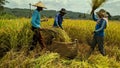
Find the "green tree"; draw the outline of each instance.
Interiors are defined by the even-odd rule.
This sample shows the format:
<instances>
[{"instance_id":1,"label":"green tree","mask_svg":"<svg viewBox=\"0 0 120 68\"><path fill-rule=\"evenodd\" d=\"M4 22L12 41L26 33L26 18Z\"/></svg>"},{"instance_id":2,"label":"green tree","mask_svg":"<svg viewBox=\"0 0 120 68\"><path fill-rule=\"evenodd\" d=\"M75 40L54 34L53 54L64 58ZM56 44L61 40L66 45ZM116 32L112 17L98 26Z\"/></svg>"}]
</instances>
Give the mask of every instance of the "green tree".
<instances>
[{"instance_id":1,"label":"green tree","mask_svg":"<svg viewBox=\"0 0 120 68\"><path fill-rule=\"evenodd\" d=\"M6 5L4 4L9 2L5 0L0 0L0 10L3 10L4 6L2 5Z\"/></svg>"}]
</instances>

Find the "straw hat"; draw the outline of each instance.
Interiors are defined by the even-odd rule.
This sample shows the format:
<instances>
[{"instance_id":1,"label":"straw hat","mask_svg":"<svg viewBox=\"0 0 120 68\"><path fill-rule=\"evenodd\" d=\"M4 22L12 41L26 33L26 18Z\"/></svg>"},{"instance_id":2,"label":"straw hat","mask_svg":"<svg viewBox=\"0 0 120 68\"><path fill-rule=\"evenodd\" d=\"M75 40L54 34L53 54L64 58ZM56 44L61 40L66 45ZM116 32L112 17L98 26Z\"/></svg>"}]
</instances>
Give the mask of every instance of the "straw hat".
<instances>
[{"instance_id":1,"label":"straw hat","mask_svg":"<svg viewBox=\"0 0 120 68\"><path fill-rule=\"evenodd\" d=\"M62 13L66 14L66 12L67 14L66 9L62 8L60 11L60 13Z\"/></svg>"},{"instance_id":2,"label":"straw hat","mask_svg":"<svg viewBox=\"0 0 120 68\"><path fill-rule=\"evenodd\" d=\"M44 8L46 9L45 5L44 5L41 1L33 5L32 6Z\"/></svg>"},{"instance_id":3,"label":"straw hat","mask_svg":"<svg viewBox=\"0 0 120 68\"><path fill-rule=\"evenodd\" d=\"M97 12L96 13L96 14L101 16L104 17L108 16L105 10L103 9L102 9Z\"/></svg>"}]
</instances>

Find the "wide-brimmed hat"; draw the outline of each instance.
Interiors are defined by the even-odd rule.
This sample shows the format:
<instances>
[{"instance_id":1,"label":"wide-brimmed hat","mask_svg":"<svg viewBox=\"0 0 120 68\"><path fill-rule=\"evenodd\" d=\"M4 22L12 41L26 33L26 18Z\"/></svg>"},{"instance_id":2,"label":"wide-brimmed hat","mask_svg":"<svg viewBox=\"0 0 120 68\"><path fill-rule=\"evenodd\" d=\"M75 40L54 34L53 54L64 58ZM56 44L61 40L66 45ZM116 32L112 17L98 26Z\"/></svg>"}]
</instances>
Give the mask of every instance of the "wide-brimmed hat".
<instances>
[{"instance_id":1,"label":"wide-brimmed hat","mask_svg":"<svg viewBox=\"0 0 120 68\"><path fill-rule=\"evenodd\" d=\"M97 12L96 13L97 15L101 15L105 17L109 15L107 14L106 10L102 9Z\"/></svg>"},{"instance_id":2,"label":"wide-brimmed hat","mask_svg":"<svg viewBox=\"0 0 120 68\"><path fill-rule=\"evenodd\" d=\"M46 9L45 5L40 1L37 3L32 5L32 6L44 8Z\"/></svg>"},{"instance_id":3,"label":"wide-brimmed hat","mask_svg":"<svg viewBox=\"0 0 120 68\"><path fill-rule=\"evenodd\" d=\"M66 9L63 8L58 12L66 14L66 12L67 14Z\"/></svg>"}]
</instances>

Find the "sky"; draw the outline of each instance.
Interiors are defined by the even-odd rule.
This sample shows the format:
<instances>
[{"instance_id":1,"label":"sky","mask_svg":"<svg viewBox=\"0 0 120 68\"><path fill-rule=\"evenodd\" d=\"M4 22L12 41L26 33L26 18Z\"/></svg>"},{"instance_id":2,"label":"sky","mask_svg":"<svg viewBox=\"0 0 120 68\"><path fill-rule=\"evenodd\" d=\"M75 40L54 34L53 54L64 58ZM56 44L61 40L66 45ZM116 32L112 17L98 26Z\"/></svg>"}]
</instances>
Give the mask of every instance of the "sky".
<instances>
[{"instance_id":1,"label":"sky","mask_svg":"<svg viewBox=\"0 0 120 68\"><path fill-rule=\"evenodd\" d=\"M62 8L64 8L69 11L77 12L88 13L89 14L91 10L91 5L90 7L91 0L7 0L9 3L6 4L5 7L16 8L25 8L29 9L29 3L34 4L40 1L42 1L46 6L48 11L49 10L57 10L58 11ZM116 15L120 15L120 7L119 9L120 5L120 0L109 0L97 10L95 11L97 11L102 8L106 10L112 14L110 15L114 15L112 16ZM35 9L35 7L32 7L32 9Z\"/></svg>"}]
</instances>

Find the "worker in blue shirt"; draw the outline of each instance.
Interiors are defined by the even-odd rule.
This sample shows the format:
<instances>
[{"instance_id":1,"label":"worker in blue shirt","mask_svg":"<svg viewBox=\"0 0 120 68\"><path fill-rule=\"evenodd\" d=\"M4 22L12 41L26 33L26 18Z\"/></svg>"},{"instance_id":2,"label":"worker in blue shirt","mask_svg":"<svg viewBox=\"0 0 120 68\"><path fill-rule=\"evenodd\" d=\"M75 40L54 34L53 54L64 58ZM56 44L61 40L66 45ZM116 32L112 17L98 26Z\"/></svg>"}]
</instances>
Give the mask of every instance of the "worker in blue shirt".
<instances>
[{"instance_id":1,"label":"worker in blue shirt","mask_svg":"<svg viewBox=\"0 0 120 68\"><path fill-rule=\"evenodd\" d=\"M96 25L95 30L93 33L94 33L93 40L91 46L91 48L89 52L90 52L89 55L89 57L98 43L98 47L100 52L103 56L105 56L104 43L104 30L106 29L108 21L107 22L108 18L107 20L107 14L105 10L103 9L102 9L98 12L97 13L97 17L93 12L92 16L94 21L96 21Z\"/></svg>"},{"instance_id":2,"label":"worker in blue shirt","mask_svg":"<svg viewBox=\"0 0 120 68\"><path fill-rule=\"evenodd\" d=\"M32 30L34 33L32 43L32 47L31 45L30 50L33 50L37 44L38 41L41 47L41 49L47 48L46 47L46 46L44 42L43 43L43 39L42 36L40 32L41 28L41 21L40 17L41 19L40 11L42 11L44 7L45 8L46 8L44 4L41 2L36 3L35 5L32 5L38 8L34 10L32 16L31 25L32 23Z\"/></svg>"},{"instance_id":3,"label":"worker in blue shirt","mask_svg":"<svg viewBox=\"0 0 120 68\"><path fill-rule=\"evenodd\" d=\"M59 28L63 29L62 25L63 19L63 17L66 13L66 9L62 8L59 12L55 17L55 18L54 22L53 27L61 27Z\"/></svg>"}]
</instances>

